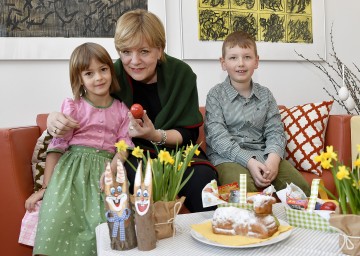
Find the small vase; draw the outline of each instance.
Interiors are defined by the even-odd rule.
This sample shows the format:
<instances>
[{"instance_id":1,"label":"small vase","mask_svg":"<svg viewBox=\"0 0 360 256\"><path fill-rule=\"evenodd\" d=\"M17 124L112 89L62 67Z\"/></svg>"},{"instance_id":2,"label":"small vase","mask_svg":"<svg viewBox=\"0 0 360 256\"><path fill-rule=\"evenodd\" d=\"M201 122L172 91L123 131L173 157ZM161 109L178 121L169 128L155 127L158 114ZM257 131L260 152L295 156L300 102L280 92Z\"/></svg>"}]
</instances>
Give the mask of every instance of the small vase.
<instances>
[{"instance_id":1,"label":"small vase","mask_svg":"<svg viewBox=\"0 0 360 256\"><path fill-rule=\"evenodd\" d=\"M162 201L158 201L154 203L154 209L155 227L156 235L158 240L166 238L171 237L175 234L174 221L176 216L179 212L182 205L185 200L185 197L181 197L181 198L174 201L166 202Z\"/></svg>"},{"instance_id":2,"label":"small vase","mask_svg":"<svg viewBox=\"0 0 360 256\"><path fill-rule=\"evenodd\" d=\"M360 255L360 215L348 214L331 214L329 222L330 222L330 225L340 230L339 239L339 245L341 250L344 254L353 255Z\"/></svg>"}]
</instances>

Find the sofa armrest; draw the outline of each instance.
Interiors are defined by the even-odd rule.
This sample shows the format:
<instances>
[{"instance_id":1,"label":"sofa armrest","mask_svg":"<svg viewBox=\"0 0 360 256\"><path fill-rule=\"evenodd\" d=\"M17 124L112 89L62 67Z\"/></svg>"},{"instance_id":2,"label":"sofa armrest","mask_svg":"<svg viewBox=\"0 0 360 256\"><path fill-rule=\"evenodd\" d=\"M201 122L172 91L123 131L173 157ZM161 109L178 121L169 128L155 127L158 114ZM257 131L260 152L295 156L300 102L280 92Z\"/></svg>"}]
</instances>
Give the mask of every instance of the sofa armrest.
<instances>
[{"instance_id":1,"label":"sofa armrest","mask_svg":"<svg viewBox=\"0 0 360 256\"><path fill-rule=\"evenodd\" d=\"M33 191L33 180L31 168L31 160L33 152L37 139L40 135L39 127L35 126L30 127L6 128L0 128L0 157L1 161L0 168L1 175L0 192L2 196L2 209L0 212L0 225L2 229L0 240L0 246L3 255L31 255L32 248L18 243L19 233L22 219L25 212L24 204L26 199Z\"/></svg>"},{"instance_id":2,"label":"sofa armrest","mask_svg":"<svg viewBox=\"0 0 360 256\"><path fill-rule=\"evenodd\" d=\"M347 166L351 166L351 127L350 123L352 115L330 115L329 118L326 132L325 141L325 146L333 146L338 155L338 160L342 162Z\"/></svg>"}]
</instances>

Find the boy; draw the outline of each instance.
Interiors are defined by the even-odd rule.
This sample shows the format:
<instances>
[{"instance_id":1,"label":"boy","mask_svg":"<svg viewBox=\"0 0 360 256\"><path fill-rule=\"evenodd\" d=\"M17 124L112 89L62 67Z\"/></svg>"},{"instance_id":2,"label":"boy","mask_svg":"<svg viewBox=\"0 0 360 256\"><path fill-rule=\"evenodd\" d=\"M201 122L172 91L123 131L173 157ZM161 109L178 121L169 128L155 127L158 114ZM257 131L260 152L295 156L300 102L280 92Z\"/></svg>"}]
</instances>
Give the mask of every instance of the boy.
<instances>
[{"instance_id":1,"label":"boy","mask_svg":"<svg viewBox=\"0 0 360 256\"><path fill-rule=\"evenodd\" d=\"M247 192L255 192L273 184L276 190L286 189L286 184L292 182L298 186L309 196L311 187L298 171L287 161L283 159L286 144L286 140L281 119L276 101L269 89L253 82L252 77L254 70L258 68L259 58L255 41L251 36L244 32L236 31L227 36L222 47L222 55L220 62L223 70L228 72L228 76L223 83L218 84L209 91L206 102L205 129L208 157L218 170L220 184L228 184L239 180L239 173L247 173Z\"/></svg>"}]
</instances>

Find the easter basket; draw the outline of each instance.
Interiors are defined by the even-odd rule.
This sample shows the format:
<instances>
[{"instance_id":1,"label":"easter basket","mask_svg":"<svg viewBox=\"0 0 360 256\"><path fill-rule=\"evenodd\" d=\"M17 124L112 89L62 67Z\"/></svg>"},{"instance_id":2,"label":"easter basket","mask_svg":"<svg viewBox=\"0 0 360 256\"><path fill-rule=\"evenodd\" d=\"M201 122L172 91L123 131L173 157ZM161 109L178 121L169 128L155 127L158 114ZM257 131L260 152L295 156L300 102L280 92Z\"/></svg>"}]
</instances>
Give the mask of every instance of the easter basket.
<instances>
[{"instance_id":1,"label":"easter basket","mask_svg":"<svg viewBox=\"0 0 360 256\"><path fill-rule=\"evenodd\" d=\"M329 232L337 232L329 225L329 217L330 215L329 211L321 211L315 210L316 201L319 195L323 201L333 201L328 199L326 192L319 187L319 184L323 184L321 179L313 179L311 187L311 195L308 202L308 206L306 210L301 210L293 209L287 206L285 208L287 219L290 225L295 226L301 228L324 231ZM324 217L318 214L322 212Z\"/></svg>"}]
</instances>

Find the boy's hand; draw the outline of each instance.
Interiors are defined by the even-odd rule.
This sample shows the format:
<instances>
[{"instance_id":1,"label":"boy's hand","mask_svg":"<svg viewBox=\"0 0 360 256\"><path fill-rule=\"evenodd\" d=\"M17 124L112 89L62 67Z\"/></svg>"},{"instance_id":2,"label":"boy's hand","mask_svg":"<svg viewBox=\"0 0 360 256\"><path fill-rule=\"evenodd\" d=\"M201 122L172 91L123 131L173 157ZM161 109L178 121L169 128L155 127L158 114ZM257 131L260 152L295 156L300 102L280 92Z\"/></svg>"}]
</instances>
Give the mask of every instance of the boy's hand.
<instances>
[{"instance_id":1,"label":"boy's hand","mask_svg":"<svg viewBox=\"0 0 360 256\"><path fill-rule=\"evenodd\" d=\"M254 180L256 186L260 188L266 187L270 185L271 183L270 179L264 178L265 173L267 175L269 175L270 171L267 167L266 165L265 165L253 158L251 158L248 163L247 166Z\"/></svg>"},{"instance_id":2,"label":"boy's hand","mask_svg":"<svg viewBox=\"0 0 360 256\"><path fill-rule=\"evenodd\" d=\"M42 199L45 191L45 189L42 189L32 194L25 202L25 208L30 212L34 211L35 209L35 205L38 201Z\"/></svg>"},{"instance_id":3,"label":"boy's hand","mask_svg":"<svg viewBox=\"0 0 360 256\"><path fill-rule=\"evenodd\" d=\"M269 171L269 173L264 173L263 177L270 180L271 182L275 179L278 174L280 160L281 160L279 156L278 155L274 153L270 153L265 163L266 166Z\"/></svg>"}]
</instances>

